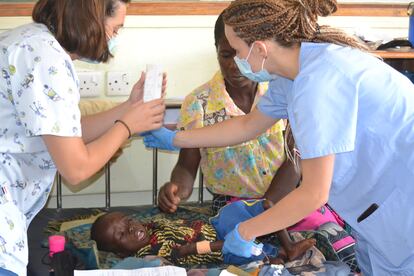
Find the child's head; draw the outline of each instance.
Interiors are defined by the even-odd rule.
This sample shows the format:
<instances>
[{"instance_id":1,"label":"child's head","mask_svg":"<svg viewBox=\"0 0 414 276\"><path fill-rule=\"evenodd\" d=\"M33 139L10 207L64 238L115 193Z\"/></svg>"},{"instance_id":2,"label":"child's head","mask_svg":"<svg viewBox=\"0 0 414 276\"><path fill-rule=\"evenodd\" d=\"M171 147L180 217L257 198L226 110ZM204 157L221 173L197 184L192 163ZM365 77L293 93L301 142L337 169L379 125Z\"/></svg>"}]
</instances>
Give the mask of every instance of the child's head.
<instances>
[{"instance_id":1,"label":"child's head","mask_svg":"<svg viewBox=\"0 0 414 276\"><path fill-rule=\"evenodd\" d=\"M146 228L139 221L135 220L120 212L111 212L99 217L93 224L91 230L91 238L96 241L98 249L115 253L125 257L136 253L140 249L149 244L149 237Z\"/></svg>"}]
</instances>

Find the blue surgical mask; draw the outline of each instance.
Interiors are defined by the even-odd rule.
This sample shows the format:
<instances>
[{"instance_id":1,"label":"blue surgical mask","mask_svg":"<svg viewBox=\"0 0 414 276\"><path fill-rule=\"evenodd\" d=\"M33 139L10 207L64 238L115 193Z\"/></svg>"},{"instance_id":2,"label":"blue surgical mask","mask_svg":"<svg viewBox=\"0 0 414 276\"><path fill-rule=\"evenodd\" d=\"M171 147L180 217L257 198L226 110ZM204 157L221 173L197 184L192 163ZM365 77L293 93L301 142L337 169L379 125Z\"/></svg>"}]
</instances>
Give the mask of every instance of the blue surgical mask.
<instances>
[{"instance_id":1,"label":"blue surgical mask","mask_svg":"<svg viewBox=\"0 0 414 276\"><path fill-rule=\"evenodd\" d=\"M80 59L79 57L79 60L87 63L94 64L99 64L100 62L96 60L88 59L90 58L85 58L81 57Z\"/></svg>"},{"instance_id":2,"label":"blue surgical mask","mask_svg":"<svg viewBox=\"0 0 414 276\"><path fill-rule=\"evenodd\" d=\"M110 38L107 43L108 43L108 50L110 53L110 54L114 55L115 52L117 47L117 37L115 36L111 38ZM98 64L101 62L87 58L79 58L79 60L85 62L93 64Z\"/></svg>"},{"instance_id":3,"label":"blue surgical mask","mask_svg":"<svg viewBox=\"0 0 414 276\"><path fill-rule=\"evenodd\" d=\"M264 63L266 59L264 57L262 64L262 68L261 70L257 72L253 72L251 66L248 61L248 57L249 58L254 45L254 43L253 43L246 58L247 59L242 59L236 56L234 58L236 64L241 74L250 79L256 82L263 82L270 81L276 78L277 78L277 76L269 73L265 68L264 70Z\"/></svg>"},{"instance_id":4,"label":"blue surgical mask","mask_svg":"<svg viewBox=\"0 0 414 276\"><path fill-rule=\"evenodd\" d=\"M114 55L116 51L116 49L118 45L118 40L117 36L114 36L108 40L108 49L110 53L110 54Z\"/></svg>"}]
</instances>

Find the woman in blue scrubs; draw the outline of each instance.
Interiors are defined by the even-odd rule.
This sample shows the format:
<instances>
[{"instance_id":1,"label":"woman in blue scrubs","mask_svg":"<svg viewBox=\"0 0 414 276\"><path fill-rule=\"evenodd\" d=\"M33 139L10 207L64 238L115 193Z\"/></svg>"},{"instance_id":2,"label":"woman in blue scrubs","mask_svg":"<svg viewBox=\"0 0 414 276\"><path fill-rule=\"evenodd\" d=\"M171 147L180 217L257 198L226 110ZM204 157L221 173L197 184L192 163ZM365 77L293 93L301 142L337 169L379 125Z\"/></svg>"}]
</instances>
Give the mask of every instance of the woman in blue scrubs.
<instances>
[{"instance_id":1,"label":"woman in blue scrubs","mask_svg":"<svg viewBox=\"0 0 414 276\"><path fill-rule=\"evenodd\" d=\"M414 209L410 199L414 197L414 85L405 77L374 56L362 50L363 46L354 39L337 30L317 24L317 16L326 16L337 10L336 1L320 0L299 1L287 0L235 0L225 11L226 36L237 54L236 61L242 73L258 81L270 80L269 90L254 112L206 128L175 133L162 129L153 132L144 138L146 145L172 149L178 147L207 147L235 144L254 138L280 119L289 119L296 144L301 156L302 183L299 187L261 215L239 224L226 238L224 250L243 256L250 256L254 238L288 227L327 202L351 225L357 240L357 259L364 275L414 275Z\"/></svg>"}]
</instances>

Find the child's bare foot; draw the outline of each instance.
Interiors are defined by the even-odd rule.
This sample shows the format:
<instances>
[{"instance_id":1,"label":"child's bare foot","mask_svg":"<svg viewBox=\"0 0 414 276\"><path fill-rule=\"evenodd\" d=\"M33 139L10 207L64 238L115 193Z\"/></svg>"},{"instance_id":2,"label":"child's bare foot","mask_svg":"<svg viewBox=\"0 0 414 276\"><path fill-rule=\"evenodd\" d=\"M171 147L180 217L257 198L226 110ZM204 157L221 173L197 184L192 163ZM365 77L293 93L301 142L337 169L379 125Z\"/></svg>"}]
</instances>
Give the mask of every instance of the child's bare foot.
<instances>
[{"instance_id":1,"label":"child's bare foot","mask_svg":"<svg viewBox=\"0 0 414 276\"><path fill-rule=\"evenodd\" d=\"M286 256L287 254L287 259L290 261L292 261L303 255L306 251L316 244L316 240L314 239L306 239L292 244L289 248L285 248Z\"/></svg>"}]
</instances>

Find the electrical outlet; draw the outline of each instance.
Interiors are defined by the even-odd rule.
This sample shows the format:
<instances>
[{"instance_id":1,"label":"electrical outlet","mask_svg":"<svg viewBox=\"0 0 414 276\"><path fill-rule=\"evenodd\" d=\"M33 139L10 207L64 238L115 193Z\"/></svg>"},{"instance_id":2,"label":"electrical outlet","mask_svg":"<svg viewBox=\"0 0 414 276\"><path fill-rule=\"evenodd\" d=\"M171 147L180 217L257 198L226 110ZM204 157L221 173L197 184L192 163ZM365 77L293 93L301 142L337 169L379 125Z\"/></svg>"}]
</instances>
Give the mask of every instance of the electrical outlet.
<instances>
[{"instance_id":1,"label":"electrical outlet","mask_svg":"<svg viewBox=\"0 0 414 276\"><path fill-rule=\"evenodd\" d=\"M104 89L104 74L103 72L93 71L80 71L82 72L78 72L78 76L80 84L80 96L83 97L98 97Z\"/></svg>"},{"instance_id":2,"label":"electrical outlet","mask_svg":"<svg viewBox=\"0 0 414 276\"><path fill-rule=\"evenodd\" d=\"M107 73L107 95L110 96L129 96L133 85L135 82L131 78L132 73L128 72L114 71L110 71L108 72Z\"/></svg>"}]
</instances>

